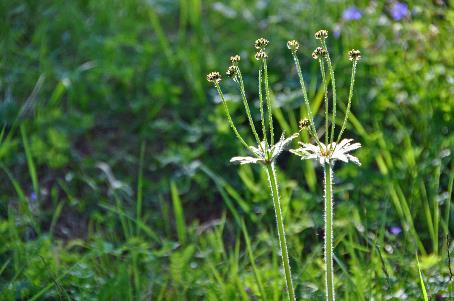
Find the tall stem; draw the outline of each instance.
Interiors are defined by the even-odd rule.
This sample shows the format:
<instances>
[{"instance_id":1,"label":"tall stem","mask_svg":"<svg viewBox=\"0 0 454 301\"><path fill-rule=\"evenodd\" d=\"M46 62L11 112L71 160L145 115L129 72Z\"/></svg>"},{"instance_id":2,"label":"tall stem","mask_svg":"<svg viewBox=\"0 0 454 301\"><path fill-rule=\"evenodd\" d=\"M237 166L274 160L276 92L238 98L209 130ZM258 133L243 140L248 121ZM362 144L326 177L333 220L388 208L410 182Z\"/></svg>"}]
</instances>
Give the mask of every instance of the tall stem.
<instances>
[{"instance_id":1,"label":"tall stem","mask_svg":"<svg viewBox=\"0 0 454 301\"><path fill-rule=\"evenodd\" d=\"M267 163L266 166L273 202L275 211L279 242L282 256L282 261L284 269L285 274L286 284L288 295L289 300L295 301L295 296L292 282L290 266L285 235L283 219L279 196L278 187L275 170L274 163Z\"/></svg>"},{"instance_id":2,"label":"tall stem","mask_svg":"<svg viewBox=\"0 0 454 301\"><path fill-rule=\"evenodd\" d=\"M325 266L325 274L326 296L327 301L335 301L334 284L333 259L333 209L332 186L332 177L333 173L331 163L325 163L324 168L324 176L325 192L324 199L325 221L325 246L324 250Z\"/></svg>"},{"instance_id":3,"label":"tall stem","mask_svg":"<svg viewBox=\"0 0 454 301\"><path fill-rule=\"evenodd\" d=\"M333 143L334 139L334 134L336 119L336 84L335 80L334 71L330 57L326 44L325 40L323 39L321 40L322 46L326 52L326 60L328 64L328 67L331 80L332 92L333 105L332 118L331 123L332 121L331 134L330 139L330 143Z\"/></svg>"},{"instance_id":4,"label":"tall stem","mask_svg":"<svg viewBox=\"0 0 454 301\"><path fill-rule=\"evenodd\" d=\"M327 89L327 84L325 71L323 58L320 58L319 61L321 72L324 89L324 93L325 111L325 145L328 146L329 142L329 105Z\"/></svg>"},{"instance_id":5,"label":"tall stem","mask_svg":"<svg viewBox=\"0 0 454 301\"><path fill-rule=\"evenodd\" d=\"M251 129L258 145L261 147L261 145L259 137L255 128L255 127L250 110L245 91L244 84L241 73L241 72L238 66L237 69L238 74L237 75L238 81L237 81L239 86L241 95L243 100L243 104L248 118Z\"/></svg>"},{"instance_id":6,"label":"tall stem","mask_svg":"<svg viewBox=\"0 0 454 301\"><path fill-rule=\"evenodd\" d=\"M271 99L269 86L268 73L267 62L265 58L263 61L264 74L265 86L265 94L267 105L268 114L270 134L270 145L274 145L274 133L272 116Z\"/></svg>"},{"instance_id":7,"label":"tall stem","mask_svg":"<svg viewBox=\"0 0 454 301\"><path fill-rule=\"evenodd\" d=\"M336 144L338 144L345 129L347 121L349 116L352 98L353 94L353 90L355 82L355 78L357 61L355 60L353 61L352 70L351 79L347 106L345 114L343 123L337 139Z\"/></svg>"},{"instance_id":8,"label":"tall stem","mask_svg":"<svg viewBox=\"0 0 454 301\"><path fill-rule=\"evenodd\" d=\"M221 89L219 83L216 82L215 85L218 92L220 96L224 107L225 113L228 119L228 121L230 125L236 136L239 140L246 148L246 149L250 149L248 145L239 133L235 125L234 124L229 111L226 100L225 99Z\"/></svg>"},{"instance_id":9,"label":"tall stem","mask_svg":"<svg viewBox=\"0 0 454 301\"><path fill-rule=\"evenodd\" d=\"M309 102L302 72L298 57L294 53L293 56L300 83L301 88L302 90L304 101L305 101L306 109L311 125L310 130L316 141L317 145L321 146L320 145L320 142L317 135L317 131L315 125L311 109Z\"/></svg>"},{"instance_id":10,"label":"tall stem","mask_svg":"<svg viewBox=\"0 0 454 301\"><path fill-rule=\"evenodd\" d=\"M265 123L264 108L263 103L262 84L263 80L262 79L262 67L260 67L259 72L259 98L260 114L261 118L262 130L263 139L265 142L265 147L269 147L268 146L267 136Z\"/></svg>"}]
</instances>

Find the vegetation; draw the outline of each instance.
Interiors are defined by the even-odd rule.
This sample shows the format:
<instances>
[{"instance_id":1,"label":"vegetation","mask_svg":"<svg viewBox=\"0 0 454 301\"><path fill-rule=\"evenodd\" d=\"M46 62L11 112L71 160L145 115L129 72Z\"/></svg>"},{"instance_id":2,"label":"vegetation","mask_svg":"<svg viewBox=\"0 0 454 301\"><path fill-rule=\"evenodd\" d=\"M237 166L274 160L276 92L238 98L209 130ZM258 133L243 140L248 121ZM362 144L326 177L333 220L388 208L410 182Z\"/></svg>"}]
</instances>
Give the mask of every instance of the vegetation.
<instances>
[{"instance_id":1,"label":"vegetation","mask_svg":"<svg viewBox=\"0 0 454 301\"><path fill-rule=\"evenodd\" d=\"M296 69L286 44L291 38L300 42L299 56L315 123L321 126L324 116L323 81L310 53L318 45L312 34L322 27L330 32L328 44L338 87L349 87L351 66L346 53L353 48L362 51L347 129L348 137L363 144L355 153L362 165L344 164L336 166L333 189L335 203L334 236L334 284L338 300L449 300L454 297L451 275L454 221L451 203L454 178L454 100L453 96L454 12L448 1L355 1L354 5L336 1L204 1L124 0L26 1L2 0L0 8L0 300L285 300L286 293L274 213L266 170L244 165L231 167L230 157L245 154L243 143L235 140L216 89L204 79L206 74L215 69L228 69L228 57L239 52L245 87L255 127L261 130L256 60L251 48L258 37L268 37L268 73L273 111L275 137L298 132L298 121L306 117L306 108ZM283 152L275 164L296 300L324 300L323 224L323 172L316 163ZM237 128L248 145L254 145L254 136L245 134L250 126L235 82L226 80L222 90ZM337 128L341 128L348 97L348 89L338 89ZM294 140L308 141L306 135Z\"/></svg>"}]
</instances>

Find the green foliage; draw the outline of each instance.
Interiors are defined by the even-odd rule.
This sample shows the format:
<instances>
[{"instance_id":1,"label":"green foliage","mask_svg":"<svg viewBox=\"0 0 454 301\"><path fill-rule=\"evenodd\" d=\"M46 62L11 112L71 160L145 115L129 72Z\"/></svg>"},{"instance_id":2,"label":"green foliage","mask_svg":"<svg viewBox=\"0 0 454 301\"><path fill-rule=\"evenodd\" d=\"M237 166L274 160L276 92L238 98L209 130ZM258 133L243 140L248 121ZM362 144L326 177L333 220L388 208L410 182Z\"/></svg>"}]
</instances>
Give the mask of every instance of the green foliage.
<instances>
[{"instance_id":1,"label":"green foliage","mask_svg":"<svg viewBox=\"0 0 454 301\"><path fill-rule=\"evenodd\" d=\"M263 35L270 40L268 70L273 96L275 137L283 129L289 134L298 130L298 120L307 114L298 88L298 79L286 41L295 38L301 43L301 63L317 127L323 118L323 100L317 68L309 55L316 46L312 34L321 27L330 30L328 44L337 75L349 74L348 49L355 48L362 52L347 132L364 145L357 154L363 165L359 170L346 165L335 170L335 239L336 291L340 300L422 300L421 280L413 254L418 253L428 298L454 296L448 265L454 220L451 203L454 177L452 154L454 147L453 96L454 13L445 1L406 0L411 15L397 22L390 16L391 1L355 1L364 16L355 22L341 19L347 4L337 1L238 1L222 2L211 0L153 1L131 0L22 1L2 0L0 4L0 300L248 300L264 295L270 300L283 300L285 284L281 276L273 210L269 197L266 174L246 166L231 169L227 160L241 153L241 145L235 142L216 97L204 75L213 69L227 68L229 55L240 53L243 78L256 128L260 128L253 40ZM283 154L277 164L295 292L300 300L323 300L321 189L315 183L322 180L321 168ZM248 119L242 118L240 97L233 84L226 80L226 98L241 135L248 129ZM337 127L341 127L349 89L338 91ZM337 77L337 87L348 87L349 77ZM176 195L180 203L178 222L174 214ZM183 245L176 228L184 229Z\"/></svg>"}]
</instances>

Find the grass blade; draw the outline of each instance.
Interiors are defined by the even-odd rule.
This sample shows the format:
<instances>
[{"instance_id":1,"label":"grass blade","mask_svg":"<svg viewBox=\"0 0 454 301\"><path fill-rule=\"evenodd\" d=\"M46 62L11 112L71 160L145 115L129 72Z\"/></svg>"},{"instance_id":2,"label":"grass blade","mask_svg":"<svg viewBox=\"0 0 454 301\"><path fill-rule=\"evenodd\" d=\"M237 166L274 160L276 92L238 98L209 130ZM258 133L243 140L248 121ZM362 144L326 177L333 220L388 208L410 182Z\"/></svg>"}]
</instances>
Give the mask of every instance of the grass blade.
<instances>
[{"instance_id":1,"label":"grass blade","mask_svg":"<svg viewBox=\"0 0 454 301\"><path fill-rule=\"evenodd\" d=\"M417 254L416 253L416 257L418 269L419 274L420 284L423 295L424 301L429 301L426 289L422 275L418 258Z\"/></svg>"},{"instance_id":2,"label":"grass blade","mask_svg":"<svg viewBox=\"0 0 454 301\"><path fill-rule=\"evenodd\" d=\"M182 206L177 187L174 181L171 181L170 185L172 202L174 209L174 214L176 225L178 239L181 244L185 244L186 240L186 226L184 220L183 208Z\"/></svg>"}]
</instances>

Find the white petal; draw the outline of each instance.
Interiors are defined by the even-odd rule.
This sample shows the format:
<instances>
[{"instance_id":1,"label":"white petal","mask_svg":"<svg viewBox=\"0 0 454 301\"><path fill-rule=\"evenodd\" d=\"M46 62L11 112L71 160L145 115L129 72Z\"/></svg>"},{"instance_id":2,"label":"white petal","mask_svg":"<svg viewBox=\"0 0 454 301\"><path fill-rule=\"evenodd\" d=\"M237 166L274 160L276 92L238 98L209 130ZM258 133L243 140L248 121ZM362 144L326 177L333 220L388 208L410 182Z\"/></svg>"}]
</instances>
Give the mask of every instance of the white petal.
<instances>
[{"instance_id":1,"label":"white petal","mask_svg":"<svg viewBox=\"0 0 454 301\"><path fill-rule=\"evenodd\" d=\"M263 153L261 149L253 146L249 146L249 150L255 155L259 157L264 157Z\"/></svg>"},{"instance_id":2,"label":"white petal","mask_svg":"<svg viewBox=\"0 0 454 301\"><path fill-rule=\"evenodd\" d=\"M352 155L346 155L349 160L354 163L360 166L361 166L361 164L358 158Z\"/></svg>"},{"instance_id":3,"label":"white petal","mask_svg":"<svg viewBox=\"0 0 454 301\"><path fill-rule=\"evenodd\" d=\"M261 140L260 147L259 145L260 150L265 150L267 146L266 142L264 139L262 142Z\"/></svg>"},{"instance_id":4,"label":"white petal","mask_svg":"<svg viewBox=\"0 0 454 301\"><path fill-rule=\"evenodd\" d=\"M302 158L301 159L301 160L312 159L316 159L318 156L315 154L304 151L301 151L301 149L291 149L290 152Z\"/></svg>"},{"instance_id":5,"label":"white petal","mask_svg":"<svg viewBox=\"0 0 454 301\"><path fill-rule=\"evenodd\" d=\"M312 152L315 153L319 152L319 150L320 150L318 146L312 144L299 142L299 145L303 146L302 147L301 149L307 150Z\"/></svg>"},{"instance_id":6,"label":"white petal","mask_svg":"<svg viewBox=\"0 0 454 301\"><path fill-rule=\"evenodd\" d=\"M278 154L282 151L282 145L284 141L284 136L282 133L281 137L278 142L271 146L272 157L276 156Z\"/></svg>"},{"instance_id":7,"label":"white petal","mask_svg":"<svg viewBox=\"0 0 454 301\"><path fill-rule=\"evenodd\" d=\"M352 139L344 139L337 145L337 149L341 149L345 146L347 145L352 141L354 140Z\"/></svg>"},{"instance_id":8,"label":"white petal","mask_svg":"<svg viewBox=\"0 0 454 301\"><path fill-rule=\"evenodd\" d=\"M318 157L317 155L313 154L309 154L307 155L303 156L305 157L301 156L302 161L304 159L317 159Z\"/></svg>"},{"instance_id":9,"label":"white petal","mask_svg":"<svg viewBox=\"0 0 454 301\"><path fill-rule=\"evenodd\" d=\"M277 157L288 145L291 141L297 137L298 137L298 134L293 134L293 135L289 137L286 139L284 139L284 135L282 135L280 141L273 146L273 150L272 157L273 158Z\"/></svg>"},{"instance_id":10,"label":"white petal","mask_svg":"<svg viewBox=\"0 0 454 301\"><path fill-rule=\"evenodd\" d=\"M242 164L240 165L247 164L255 164L259 162L263 161L263 159L251 157L242 157L238 156L230 159L230 162L236 164Z\"/></svg>"},{"instance_id":11,"label":"white petal","mask_svg":"<svg viewBox=\"0 0 454 301\"><path fill-rule=\"evenodd\" d=\"M340 152L336 152L332 157L333 159L337 159L342 161L346 163L348 162L348 157L344 154Z\"/></svg>"},{"instance_id":12,"label":"white petal","mask_svg":"<svg viewBox=\"0 0 454 301\"><path fill-rule=\"evenodd\" d=\"M349 152L353 150L355 150L361 147L361 144L359 143L353 143L355 144L347 145L343 148L343 152L345 153Z\"/></svg>"}]
</instances>

